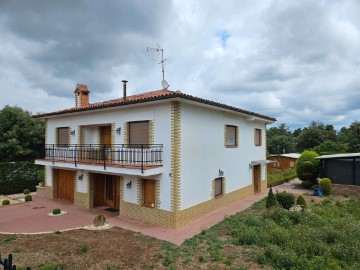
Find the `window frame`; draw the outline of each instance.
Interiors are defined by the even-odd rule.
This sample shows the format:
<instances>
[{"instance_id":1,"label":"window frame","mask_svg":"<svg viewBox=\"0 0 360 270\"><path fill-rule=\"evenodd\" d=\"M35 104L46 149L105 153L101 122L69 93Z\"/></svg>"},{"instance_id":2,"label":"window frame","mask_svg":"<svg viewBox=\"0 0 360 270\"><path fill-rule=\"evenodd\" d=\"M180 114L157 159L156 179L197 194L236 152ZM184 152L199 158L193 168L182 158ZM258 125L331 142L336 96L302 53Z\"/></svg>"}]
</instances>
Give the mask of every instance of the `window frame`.
<instances>
[{"instance_id":1,"label":"window frame","mask_svg":"<svg viewBox=\"0 0 360 270\"><path fill-rule=\"evenodd\" d=\"M225 147L228 148L234 148L238 147L238 127L234 125L225 125ZM229 144L228 141L228 128L234 128L234 142L233 144Z\"/></svg>"},{"instance_id":2,"label":"window frame","mask_svg":"<svg viewBox=\"0 0 360 270\"><path fill-rule=\"evenodd\" d=\"M254 145L257 146L262 146L262 129L260 128L255 128L254 131Z\"/></svg>"}]
</instances>

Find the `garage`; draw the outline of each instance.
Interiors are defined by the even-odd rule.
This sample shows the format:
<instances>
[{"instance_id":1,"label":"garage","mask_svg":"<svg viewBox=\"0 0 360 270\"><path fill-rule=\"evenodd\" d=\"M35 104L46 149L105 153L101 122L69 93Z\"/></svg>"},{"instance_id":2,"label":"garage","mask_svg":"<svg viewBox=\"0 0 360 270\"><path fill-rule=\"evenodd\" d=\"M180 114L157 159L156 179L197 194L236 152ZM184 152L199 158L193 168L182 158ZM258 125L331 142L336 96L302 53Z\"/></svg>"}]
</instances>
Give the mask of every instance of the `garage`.
<instances>
[{"instance_id":1,"label":"garage","mask_svg":"<svg viewBox=\"0 0 360 270\"><path fill-rule=\"evenodd\" d=\"M74 190L75 184L74 186L75 178L76 175L75 171L67 170L56 170L57 178L57 198L68 200L73 202L74 200Z\"/></svg>"},{"instance_id":2,"label":"garage","mask_svg":"<svg viewBox=\"0 0 360 270\"><path fill-rule=\"evenodd\" d=\"M321 160L321 164L320 177L323 178L325 177L330 179L334 184L355 185L360 186L360 153L352 153L348 154L324 155L316 158Z\"/></svg>"}]
</instances>

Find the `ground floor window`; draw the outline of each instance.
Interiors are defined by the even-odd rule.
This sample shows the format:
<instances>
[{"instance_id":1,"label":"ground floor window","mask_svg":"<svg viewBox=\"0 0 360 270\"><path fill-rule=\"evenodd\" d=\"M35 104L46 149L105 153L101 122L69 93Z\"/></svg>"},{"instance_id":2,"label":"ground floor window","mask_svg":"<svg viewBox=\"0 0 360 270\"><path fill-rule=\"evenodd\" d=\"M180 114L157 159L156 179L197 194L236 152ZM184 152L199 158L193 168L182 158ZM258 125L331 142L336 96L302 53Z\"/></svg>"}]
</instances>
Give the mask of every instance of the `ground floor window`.
<instances>
[{"instance_id":1,"label":"ground floor window","mask_svg":"<svg viewBox=\"0 0 360 270\"><path fill-rule=\"evenodd\" d=\"M214 186L214 192L215 190L214 194L216 198L217 197L223 194L223 177L219 177L214 180L215 181Z\"/></svg>"},{"instance_id":2,"label":"ground floor window","mask_svg":"<svg viewBox=\"0 0 360 270\"><path fill-rule=\"evenodd\" d=\"M149 207L155 207L156 198L155 185L156 184L155 180L147 179L143 179L143 205Z\"/></svg>"}]
</instances>

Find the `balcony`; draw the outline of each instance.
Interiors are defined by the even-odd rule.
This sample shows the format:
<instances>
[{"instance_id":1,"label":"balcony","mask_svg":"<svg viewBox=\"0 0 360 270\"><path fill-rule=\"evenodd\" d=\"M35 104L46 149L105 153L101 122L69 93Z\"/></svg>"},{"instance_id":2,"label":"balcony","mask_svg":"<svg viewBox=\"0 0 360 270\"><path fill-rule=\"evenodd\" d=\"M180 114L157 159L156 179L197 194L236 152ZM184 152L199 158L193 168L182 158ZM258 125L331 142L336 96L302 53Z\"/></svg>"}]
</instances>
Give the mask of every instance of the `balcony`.
<instances>
[{"instance_id":1,"label":"balcony","mask_svg":"<svg viewBox=\"0 0 360 270\"><path fill-rule=\"evenodd\" d=\"M99 144L63 145L47 144L45 147L45 154L44 161L50 161L54 164L56 162L61 162L72 163L76 167L81 164L93 165L98 166L103 166L105 171L107 167L114 167L140 169L143 174L144 170L162 166L163 159L162 161L163 144L125 144L103 145Z\"/></svg>"}]
</instances>

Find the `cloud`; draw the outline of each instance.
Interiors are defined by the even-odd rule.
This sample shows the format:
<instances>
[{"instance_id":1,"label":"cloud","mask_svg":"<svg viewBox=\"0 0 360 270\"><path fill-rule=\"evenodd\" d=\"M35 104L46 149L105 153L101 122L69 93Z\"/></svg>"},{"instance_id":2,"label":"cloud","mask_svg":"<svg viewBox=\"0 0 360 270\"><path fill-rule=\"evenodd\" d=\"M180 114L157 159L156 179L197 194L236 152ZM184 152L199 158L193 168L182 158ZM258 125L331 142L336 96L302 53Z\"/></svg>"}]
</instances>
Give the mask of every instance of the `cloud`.
<instances>
[{"instance_id":1,"label":"cloud","mask_svg":"<svg viewBox=\"0 0 360 270\"><path fill-rule=\"evenodd\" d=\"M270 0L264 1L227 1L220 4L216 1L97 1L27 1L23 3L7 0L0 2L0 77L1 93L0 106L16 104L35 113L39 111L50 111L73 106L73 91L76 83L87 83L91 91L90 101L94 102L119 97L121 93L121 80L128 79L128 93L137 93L161 88L162 73L158 54L146 52L146 47L156 47L158 42L164 49L166 61L165 76L172 89L222 102L245 109L273 116L293 127L306 124L313 120L334 123L338 126L349 125L352 121L359 120L360 78L360 3L355 0L334 2L305 0L301 1Z\"/></svg>"}]
</instances>

